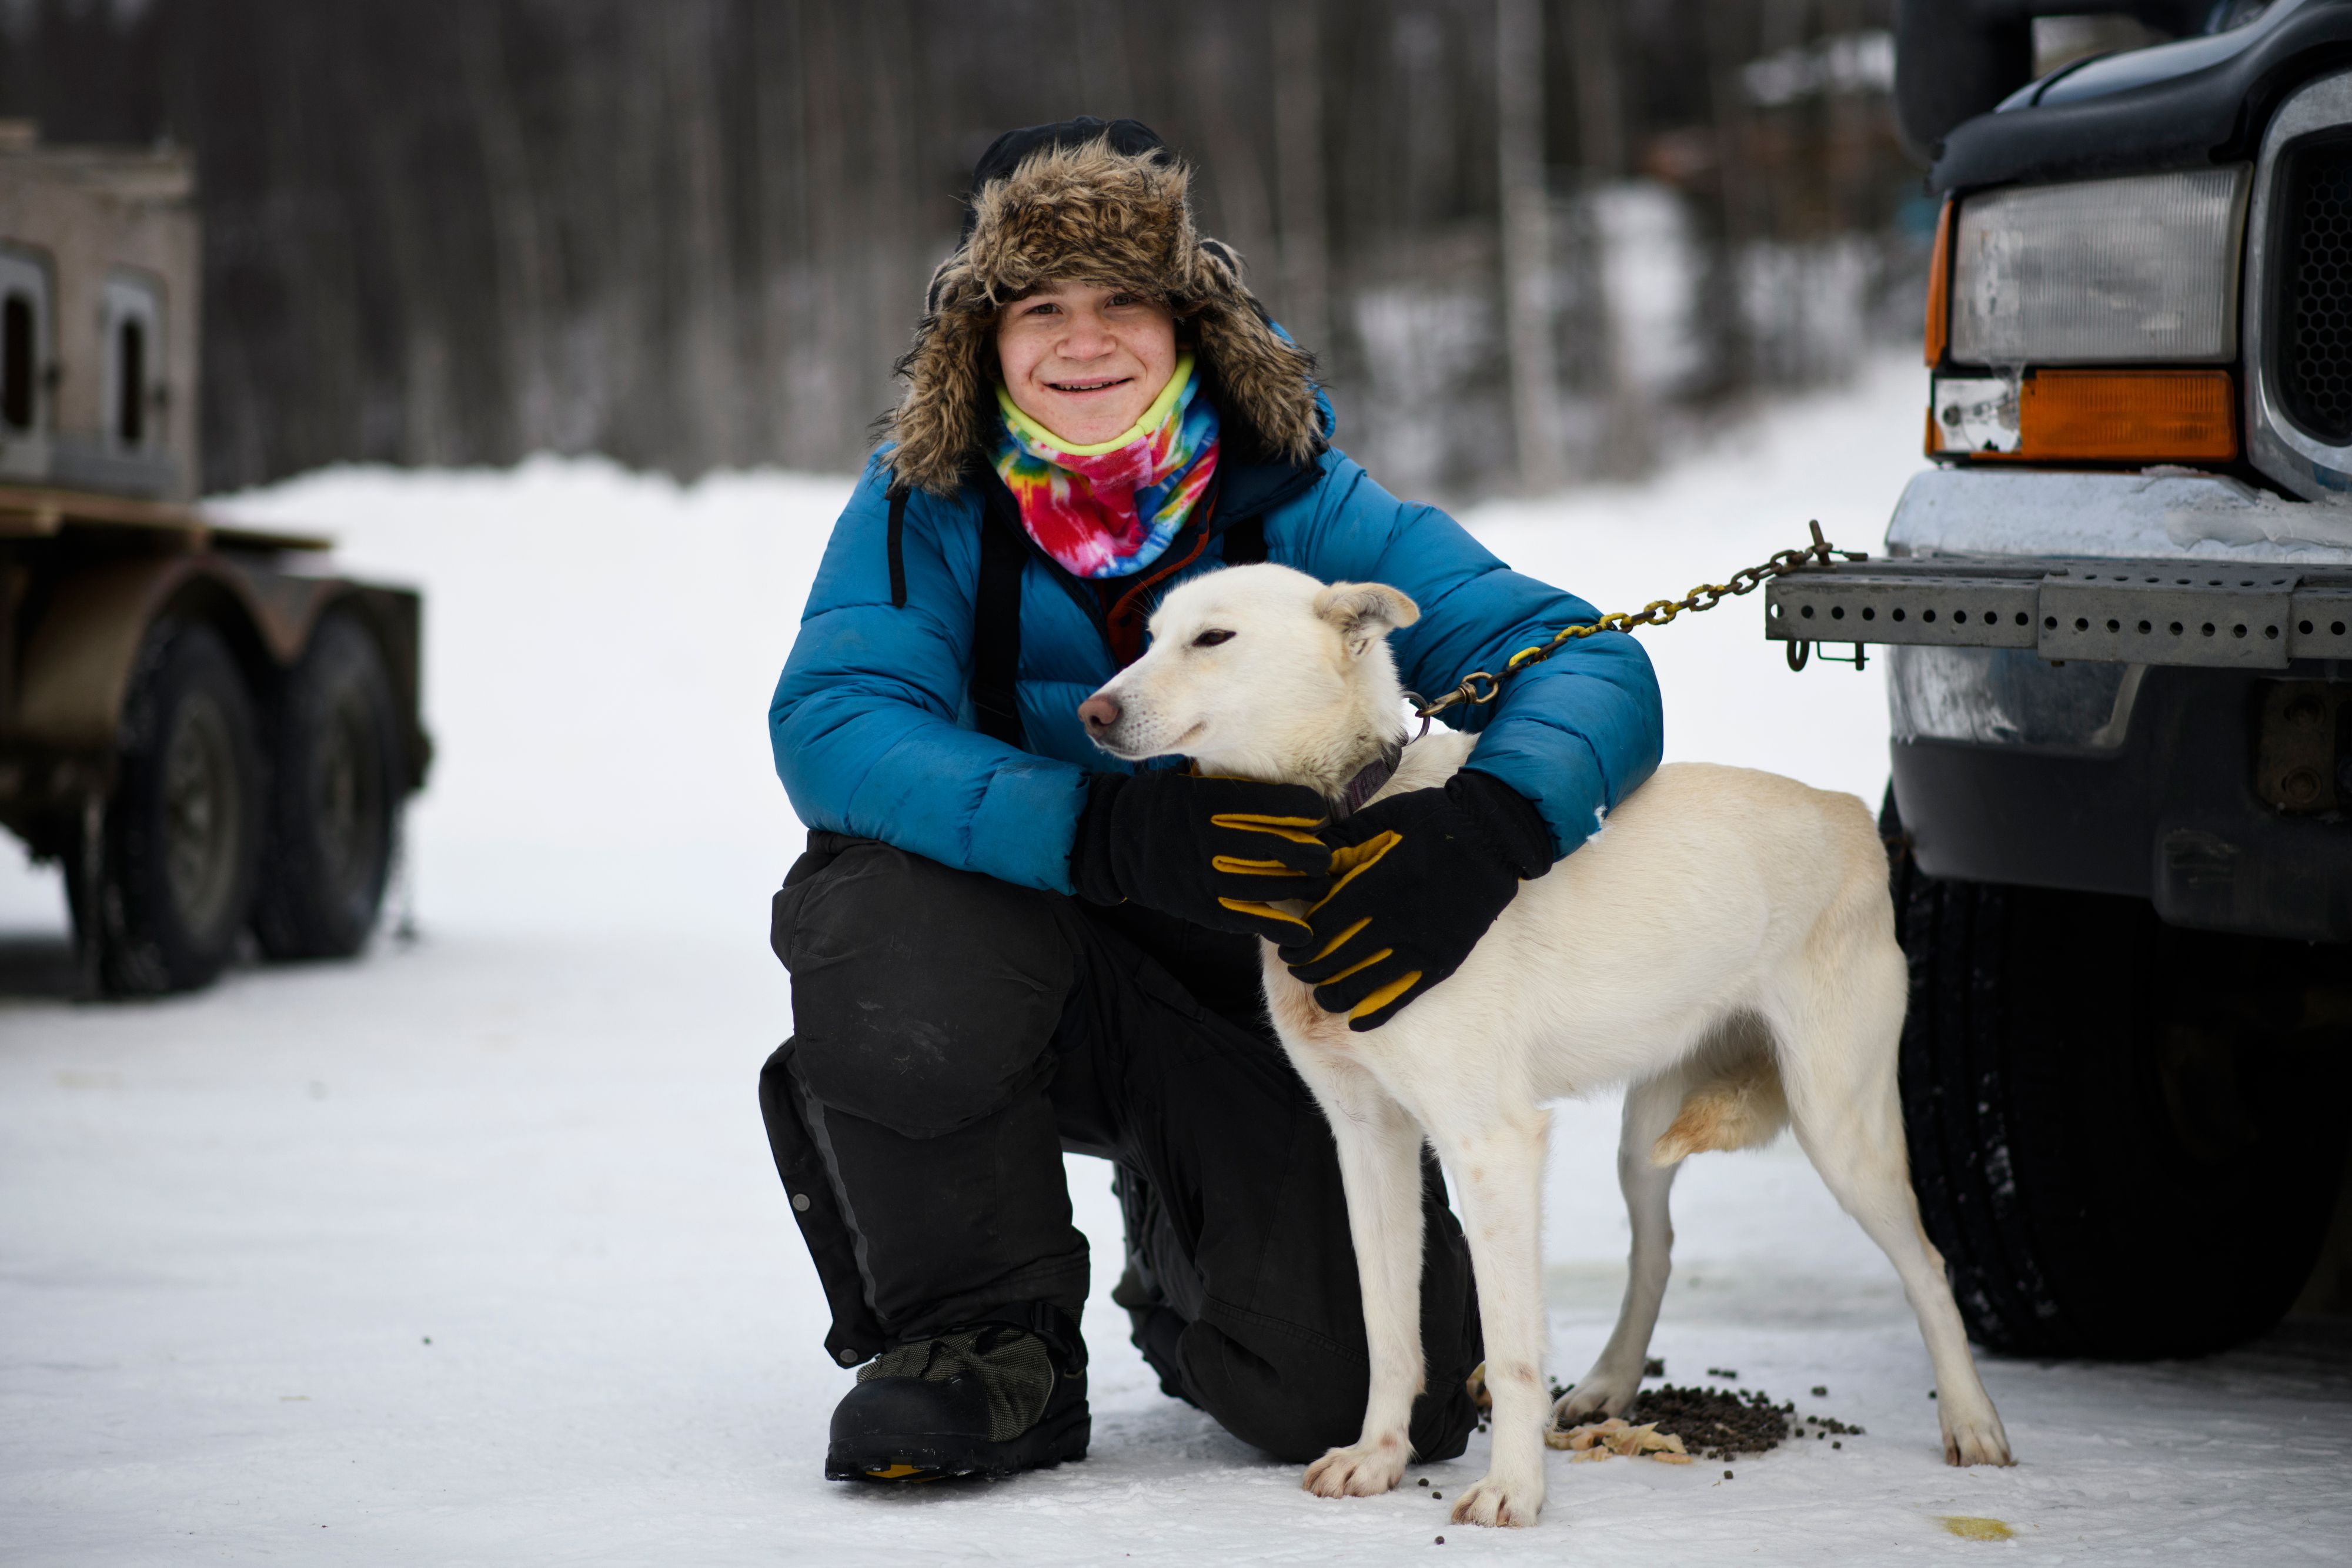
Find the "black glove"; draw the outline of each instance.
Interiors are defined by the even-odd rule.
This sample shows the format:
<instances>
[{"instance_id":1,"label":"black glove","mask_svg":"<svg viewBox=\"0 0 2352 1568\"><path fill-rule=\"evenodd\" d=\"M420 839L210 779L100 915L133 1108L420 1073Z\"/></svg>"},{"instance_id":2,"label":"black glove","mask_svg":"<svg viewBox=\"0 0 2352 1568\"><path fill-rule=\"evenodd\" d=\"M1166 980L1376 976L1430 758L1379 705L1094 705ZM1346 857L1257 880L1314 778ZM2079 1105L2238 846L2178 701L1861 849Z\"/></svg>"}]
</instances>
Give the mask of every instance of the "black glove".
<instances>
[{"instance_id":1,"label":"black glove","mask_svg":"<svg viewBox=\"0 0 2352 1568\"><path fill-rule=\"evenodd\" d=\"M1135 775L1097 774L1089 780L1089 799L1080 817L1069 862L1072 885L1080 897L1107 905L1126 899L1199 925L1280 942L1298 939L1306 921L1271 906L1274 900L1317 901L1328 890L1331 851L1316 834L1328 821L1328 808L1321 795L1305 787L1157 771Z\"/></svg>"},{"instance_id":2,"label":"black glove","mask_svg":"<svg viewBox=\"0 0 2352 1568\"><path fill-rule=\"evenodd\" d=\"M1382 1025L1417 997L1452 975L1516 893L1521 880L1542 874L1553 862L1553 841L1534 805L1490 775L1465 770L1440 788L1410 791L1378 801L1323 834L1333 849L1331 892L1307 913L1310 933L1281 947L1279 955L1295 977L1316 988L1313 999L1326 1011L1348 1013L1350 1030L1360 1031Z\"/></svg>"}]
</instances>

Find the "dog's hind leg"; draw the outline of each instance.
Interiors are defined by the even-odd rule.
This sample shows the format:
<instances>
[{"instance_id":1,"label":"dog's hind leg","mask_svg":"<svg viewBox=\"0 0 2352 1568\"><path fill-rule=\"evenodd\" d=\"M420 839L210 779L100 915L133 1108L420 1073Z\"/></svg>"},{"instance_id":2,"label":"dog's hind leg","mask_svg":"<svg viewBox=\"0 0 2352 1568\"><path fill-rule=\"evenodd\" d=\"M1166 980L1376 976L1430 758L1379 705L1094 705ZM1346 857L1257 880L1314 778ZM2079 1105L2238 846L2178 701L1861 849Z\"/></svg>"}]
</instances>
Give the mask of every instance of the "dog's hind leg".
<instances>
[{"instance_id":1,"label":"dog's hind leg","mask_svg":"<svg viewBox=\"0 0 2352 1568\"><path fill-rule=\"evenodd\" d=\"M1620 1185L1627 1205L1632 1234L1629 1275L1619 1319L1607 1343L1590 1370L1554 1406L1555 1424L1566 1426L1591 1416L1620 1416L1637 1395L1649 1345L1669 1278L1672 1240L1668 1196L1681 1161L1661 1166L1654 1157L1654 1148L1675 1120L1688 1085L1686 1073L1677 1069L1631 1087L1625 1096L1618 1165Z\"/></svg>"},{"instance_id":2,"label":"dog's hind leg","mask_svg":"<svg viewBox=\"0 0 2352 1568\"><path fill-rule=\"evenodd\" d=\"M1550 1117L1539 1108L1491 1102L1432 1110L1430 1133L1458 1187L1479 1295L1486 1354L1486 1383L1492 1398L1492 1448L1488 1474L1463 1492L1451 1513L1454 1521L1487 1525L1531 1525L1540 1512L1545 1494L1543 1427L1549 1412L1541 1370L1546 1329L1540 1286L1540 1189Z\"/></svg>"},{"instance_id":3,"label":"dog's hind leg","mask_svg":"<svg viewBox=\"0 0 2352 1568\"><path fill-rule=\"evenodd\" d=\"M1782 1078L1796 1135L1832 1192L1894 1264L1921 1329L1936 1378L1944 1449L1948 1464L2011 1464L2006 1432L1975 1368L1940 1256L1924 1233L1909 1176L1897 1082L1899 1036L1908 993L1905 960L1892 936L1881 893L1875 911L1866 906L1842 931L1827 923L1808 945L1801 966L1782 977L1765 1012L1778 1037Z\"/></svg>"},{"instance_id":4,"label":"dog's hind leg","mask_svg":"<svg viewBox=\"0 0 2352 1568\"><path fill-rule=\"evenodd\" d=\"M1419 1321L1423 1251L1422 1129L1370 1073L1350 1061L1301 1051L1292 1058L1322 1107L1337 1144L1350 1232L1358 1264L1370 1361L1370 1386L1363 1425L1357 1443L1330 1450L1308 1467L1301 1485L1321 1497L1373 1496L1394 1488L1411 1458L1408 1431L1412 1404L1426 1378Z\"/></svg>"}]
</instances>

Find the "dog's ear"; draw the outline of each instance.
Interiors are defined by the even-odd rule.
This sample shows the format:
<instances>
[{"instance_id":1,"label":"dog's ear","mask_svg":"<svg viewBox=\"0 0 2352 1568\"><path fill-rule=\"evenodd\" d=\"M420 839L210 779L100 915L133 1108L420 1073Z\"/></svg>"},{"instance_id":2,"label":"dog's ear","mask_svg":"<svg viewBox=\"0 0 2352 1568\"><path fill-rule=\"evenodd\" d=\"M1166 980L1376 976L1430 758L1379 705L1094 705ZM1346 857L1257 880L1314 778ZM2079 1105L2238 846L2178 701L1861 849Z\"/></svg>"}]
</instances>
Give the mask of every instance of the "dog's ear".
<instances>
[{"instance_id":1,"label":"dog's ear","mask_svg":"<svg viewBox=\"0 0 2352 1568\"><path fill-rule=\"evenodd\" d=\"M1384 584L1338 582L1321 589L1313 602L1316 614L1339 628L1350 657L1360 656L1373 642L1391 631L1412 625L1420 616L1417 605L1405 594Z\"/></svg>"}]
</instances>

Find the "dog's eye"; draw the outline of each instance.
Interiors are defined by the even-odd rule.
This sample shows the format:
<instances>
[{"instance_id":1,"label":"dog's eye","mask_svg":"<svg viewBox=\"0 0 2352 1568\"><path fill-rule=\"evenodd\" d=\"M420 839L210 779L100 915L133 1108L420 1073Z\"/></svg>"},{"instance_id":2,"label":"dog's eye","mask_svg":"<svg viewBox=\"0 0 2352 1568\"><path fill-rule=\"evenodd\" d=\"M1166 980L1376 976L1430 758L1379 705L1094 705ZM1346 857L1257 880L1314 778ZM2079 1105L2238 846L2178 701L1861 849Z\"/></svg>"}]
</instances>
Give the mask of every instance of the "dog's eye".
<instances>
[{"instance_id":1,"label":"dog's eye","mask_svg":"<svg viewBox=\"0 0 2352 1568\"><path fill-rule=\"evenodd\" d=\"M1234 634L1232 631L1213 629L1201 632L1192 640L1192 647L1212 647L1231 641Z\"/></svg>"}]
</instances>

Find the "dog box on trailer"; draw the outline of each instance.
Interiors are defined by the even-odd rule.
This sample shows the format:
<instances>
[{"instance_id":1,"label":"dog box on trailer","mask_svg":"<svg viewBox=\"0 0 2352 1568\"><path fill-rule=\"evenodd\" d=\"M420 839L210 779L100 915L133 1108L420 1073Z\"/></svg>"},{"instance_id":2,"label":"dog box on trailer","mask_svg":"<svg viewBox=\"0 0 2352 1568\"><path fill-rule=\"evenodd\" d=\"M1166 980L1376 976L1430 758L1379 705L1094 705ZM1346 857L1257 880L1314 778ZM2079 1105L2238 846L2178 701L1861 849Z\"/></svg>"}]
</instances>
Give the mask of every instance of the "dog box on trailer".
<instances>
[{"instance_id":1,"label":"dog box on trailer","mask_svg":"<svg viewBox=\"0 0 2352 1568\"><path fill-rule=\"evenodd\" d=\"M0 121L0 478L163 499L186 499L195 493L199 256L194 164L183 152L43 147L28 124Z\"/></svg>"},{"instance_id":2,"label":"dog box on trailer","mask_svg":"<svg viewBox=\"0 0 2352 1568\"><path fill-rule=\"evenodd\" d=\"M171 991L205 983L251 939L268 957L324 956L356 952L373 930L395 862L401 810L424 779L431 750L419 715L421 599L412 591L346 579L327 569L325 538L236 526L197 508L198 230L194 165L179 152L44 147L24 123L0 123L0 823L65 871L87 989L112 994Z\"/></svg>"}]
</instances>

